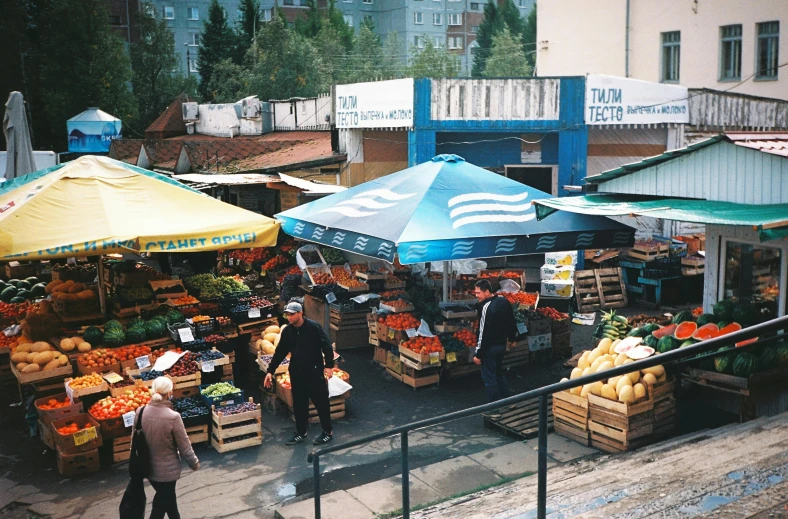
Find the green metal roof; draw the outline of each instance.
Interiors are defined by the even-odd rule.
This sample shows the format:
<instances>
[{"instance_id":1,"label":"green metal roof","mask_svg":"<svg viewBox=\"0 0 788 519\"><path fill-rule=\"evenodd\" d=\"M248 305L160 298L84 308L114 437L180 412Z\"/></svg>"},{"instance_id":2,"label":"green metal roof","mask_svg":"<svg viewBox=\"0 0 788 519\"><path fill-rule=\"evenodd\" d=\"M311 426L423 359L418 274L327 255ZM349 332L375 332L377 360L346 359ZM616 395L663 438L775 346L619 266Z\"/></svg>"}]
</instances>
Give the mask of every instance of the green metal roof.
<instances>
[{"instance_id":1,"label":"green metal roof","mask_svg":"<svg viewBox=\"0 0 788 519\"><path fill-rule=\"evenodd\" d=\"M730 139L724 135L718 135L710 138L680 149L672 150L656 156L650 157L634 163L626 164L616 169L610 170L603 173L585 178L586 184L600 184L663 163L670 161L720 142L725 141L730 142Z\"/></svg>"},{"instance_id":2,"label":"green metal roof","mask_svg":"<svg viewBox=\"0 0 788 519\"><path fill-rule=\"evenodd\" d=\"M704 224L751 226L758 230L761 242L788 236L788 204L751 205L717 201L608 194L567 197L533 200L538 221L559 210L588 215L605 216L644 216Z\"/></svg>"}]
</instances>

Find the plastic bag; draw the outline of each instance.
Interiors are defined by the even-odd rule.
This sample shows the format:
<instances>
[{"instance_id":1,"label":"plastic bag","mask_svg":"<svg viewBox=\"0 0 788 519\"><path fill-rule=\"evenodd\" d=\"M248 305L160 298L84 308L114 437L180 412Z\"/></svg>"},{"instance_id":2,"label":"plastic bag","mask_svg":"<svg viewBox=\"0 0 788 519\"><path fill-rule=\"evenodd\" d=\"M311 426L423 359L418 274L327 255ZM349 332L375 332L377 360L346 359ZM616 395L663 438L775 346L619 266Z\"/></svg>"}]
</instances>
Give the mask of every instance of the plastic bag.
<instances>
[{"instance_id":1,"label":"plastic bag","mask_svg":"<svg viewBox=\"0 0 788 519\"><path fill-rule=\"evenodd\" d=\"M296 260L297 264L302 271L305 271L307 266L318 265L325 264L320 261L321 256L317 246L309 244L301 247L297 251L296 256ZM318 258L318 261L314 262L308 263L304 257L305 255L308 257L310 256Z\"/></svg>"},{"instance_id":2,"label":"plastic bag","mask_svg":"<svg viewBox=\"0 0 788 519\"><path fill-rule=\"evenodd\" d=\"M332 376L328 381L329 398L333 398L344 394L353 388L352 386L343 380L336 376Z\"/></svg>"},{"instance_id":3,"label":"plastic bag","mask_svg":"<svg viewBox=\"0 0 788 519\"><path fill-rule=\"evenodd\" d=\"M519 284L514 281L510 279L505 279L500 281L500 288L499 292L503 292L512 293L520 292L521 288Z\"/></svg>"}]
</instances>

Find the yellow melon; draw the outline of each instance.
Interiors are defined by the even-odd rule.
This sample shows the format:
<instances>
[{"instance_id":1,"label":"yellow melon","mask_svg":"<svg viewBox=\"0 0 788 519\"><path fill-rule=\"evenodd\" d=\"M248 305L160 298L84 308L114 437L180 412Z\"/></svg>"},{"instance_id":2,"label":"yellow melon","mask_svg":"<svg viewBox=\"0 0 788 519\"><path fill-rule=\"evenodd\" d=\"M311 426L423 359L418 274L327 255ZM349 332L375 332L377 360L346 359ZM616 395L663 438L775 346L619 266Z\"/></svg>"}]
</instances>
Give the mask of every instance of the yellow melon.
<instances>
[{"instance_id":1,"label":"yellow melon","mask_svg":"<svg viewBox=\"0 0 788 519\"><path fill-rule=\"evenodd\" d=\"M618 400L621 402L630 404L635 402L634 391L632 386L624 386L618 394Z\"/></svg>"},{"instance_id":2,"label":"yellow melon","mask_svg":"<svg viewBox=\"0 0 788 519\"><path fill-rule=\"evenodd\" d=\"M92 348L91 344L85 341L84 341L78 345L77 346L78 351L83 353L88 352L92 349Z\"/></svg>"},{"instance_id":3,"label":"yellow melon","mask_svg":"<svg viewBox=\"0 0 788 519\"><path fill-rule=\"evenodd\" d=\"M612 400L617 400L617 395L614 386L608 384L604 384L601 389L600 396Z\"/></svg>"},{"instance_id":4,"label":"yellow melon","mask_svg":"<svg viewBox=\"0 0 788 519\"><path fill-rule=\"evenodd\" d=\"M646 397L646 390L644 385L640 383L638 383L633 386L635 400L637 401Z\"/></svg>"},{"instance_id":5,"label":"yellow melon","mask_svg":"<svg viewBox=\"0 0 788 519\"><path fill-rule=\"evenodd\" d=\"M278 334L276 333L265 333L263 337L264 340L268 341L273 344L274 340L275 341Z\"/></svg>"},{"instance_id":6,"label":"yellow melon","mask_svg":"<svg viewBox=\"0 0 788 519\"><path fill-rule=\"evenodd\" d=\"M619 379L616 385L616 391L620 396L620 393L623 387L630 387L631 389L632 384L631 379L628 377L624 376Z\"/></svg>"},{"instance_id":7,"label":"yellow melon","mask_svg":"<svg viewBox=\"0 0 788 519\"><path fill-rule=\"evenodd\" d=\"M60 349L65 352L69 352L74 350L76 347L76 345L72 339L65 338L60 341Z\"/></svg>"},{"instance_id":8,"label":"yellow melon","mask_svg":"<svg viewBox=\"0 0 788 519\"><path fill-rule=\"evenodd\" d=\"M654 375L650 373L645 373L642 378L642 382L646 385L652 385L656 384L657 380L655 376Z\"/></svg>"},{"instance_id":9,"label":"yellow melon","mask_svg":"<svg viewBox=\"0 0 788 519\"><path fill-rule=\"evenodd\" d=\"M579 377L583 375L582 374L583 370L578 367L573 369L570 375L570 379L574 379Z\"/></svg>"},{"instance_id":10,"label":"yellow melon","mask_svg":"<svg viewBox=\"0 0 788 519\"><path fill-rule=\"evenodd\" d=\"M635 371L628 374L627 375L630 379L632 381L633 385L638 383L640 381L641 375L639 371Z\"/></svg>"},{"instance_id":11,"label":"yellow melon","mask_svg":"<svg viewBox=\"0 0 788 519\"><path fill-rule=\"evenodd\" d=\"M51 350L51 346L49 343L42 341L37 341L39 342L35 342L32 346L31 351L36 352L43 352Z\"/></svg>"}]
</instances>

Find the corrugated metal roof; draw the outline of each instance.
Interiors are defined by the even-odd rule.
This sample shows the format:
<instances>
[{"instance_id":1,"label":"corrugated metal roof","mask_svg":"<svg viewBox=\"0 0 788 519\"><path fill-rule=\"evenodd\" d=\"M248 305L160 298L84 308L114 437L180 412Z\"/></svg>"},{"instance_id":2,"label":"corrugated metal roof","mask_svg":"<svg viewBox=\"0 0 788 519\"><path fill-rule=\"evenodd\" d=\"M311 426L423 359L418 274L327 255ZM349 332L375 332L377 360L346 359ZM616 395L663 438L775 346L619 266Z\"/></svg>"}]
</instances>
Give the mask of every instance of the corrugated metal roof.
<instances>
[{"instance_id":1,"label":"corrugated metal roof","mask_svg":"<svg viewBox=\"0 0 788 519\"><path fill-rule=\"evenodd\" d=\"M278 175L270 175L250 173L248 174L212 174L190 173L189 174L173 175L173 178L182 181L216 185L249 185L282 182Z\"/></svg>"},{"instance_id":2,"label":"corrugated metal roof","mask_svg":"<svg viewBox=\"0 0 788 519\"><path fill-rule=\"evenodd\" d=\"M342 186L326 184L322 184L298 178L283 174L279 174L281 180L291 186L299 188L309 193L324 194L336 193L337 192L344 191L346 188Z\"/></svg>"},{"instance_id":3,"label":"corrugated metal roof","mask_svg":"<svg viewBox=\"0 0 788 519\"><path fill-rule=\"evenodd\" d=\"M788 157L788 132L776 133L749 132L725 133L726 136L737 145L754 149L767 153Z\"/></svg>"}]
</instances>

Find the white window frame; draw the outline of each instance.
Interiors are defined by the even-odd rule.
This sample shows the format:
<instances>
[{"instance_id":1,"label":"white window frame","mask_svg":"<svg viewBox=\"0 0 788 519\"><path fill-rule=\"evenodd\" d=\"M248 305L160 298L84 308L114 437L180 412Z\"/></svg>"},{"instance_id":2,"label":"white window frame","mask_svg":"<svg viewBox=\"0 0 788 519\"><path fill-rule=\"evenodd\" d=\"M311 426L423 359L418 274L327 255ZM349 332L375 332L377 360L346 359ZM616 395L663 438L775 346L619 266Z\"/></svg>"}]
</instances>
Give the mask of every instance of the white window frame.
<instances>
[{"instance_id":1,"label":"white window frame","mask_svg":"<svg viewBox=\"0 0 788 519\"><path fill-rule=\"evenodd\" d=\"M463 36L449 36L448 41L448 48L452 50L463 50Z\"/></svg>"},{"instance_id":2,"label":"white window frame","mask_svg":"<svg viewBox=\"0 0 788 519\"><path fill-rule=\"evenodd\" d=\"M423 49L425 46L424 40L424 36L418 35L414 37L414 45L416 48Z\"/></svg>"},{"instance_id":3,"label":"white window frame","mask_svg":"<svg viewBox=\"0 0 788 519\"><path fill-rule=\"evenodd\" d=\"M775 247L752 240L750 240L720 236L721 247L717 266L718 270L717 293L717 301L723 300L725 295L725 278L727 259L727 246L729 242L740 243L759 247L776 249L781 252L780 263L780 295L778 303L778 317L785 316L786 298L786 293L788 292L785 288L788 281L788 272L785 271L788 267L788 248L782 247Z\"/></svg>"},{"instance_id":4,"label":"white window frame","mask_svg":"<svg viewBox=\"0 0 788 519\"><path fill-rule=\"evenodd\" d=\"M146 14L150 17L155 19L156 17L156 8L154 5L150 4L145 4L145 14Z\"/></svg>"},{"instance_id":5,"label":"white window frame","mask_svg":"<svg viewBox=\"0 0 788 519\"><path fill-rule=\"evenodd\" d=\"M193 47L199 47L200 43L199 38L200 40L200 33L189 32L189 37L188 46Z\"/></svg>"},{"instance_id":6,"label":"white window frame","mask_svg":"<svg viewBox=\"0 0 788 519\"><path fill-rule=\"evenodd\" d=\"M163 6L163 19L168 20L174 20L175 18L175 10L174 6ZM171 16L168 16L168 9L170 10Z\"/></svg>"},{"instance_id":7,"label":"white window frame","mask_svg":"<svg viewBox=\"0 0 788 519\"><path fill-rule=\"evenodd\" d=\"M352 28L354 27L354 18L353 14L344 14L343 17L344 20L347 25Z\"/></svg>"},{"instance_id":8,"label":"white window frame","mask_svg":"<svg viewBox=\"0 0 788 519\"><path fill-rule=\"evenodd\" d=\"M719 81L723 82L730 81L740 81L742 76L743 48L743 24L732 24L720 27L719 77ZM726 59L731 59L731 68L726 71L725 64ZM738 34L726 34L726 31L734 31L738 29ZM738 53L738 63L736 59Z\"/></svg>"},{"instance_id":9,"label":"white window frame","mask_svg":"<svg viewBox=\"0 0 788 519\"><path fill-rule=\"evenodd\" d=\"M271 21L272 17L272 9L262 9L261 14L261 19L263 22L267 22Z\"/></svg>"},{"instance_id":10,"label":"white window frame","mask_svg":"<svg viewBox=\"0 0 788 519\"><path fill-rule=\"evenodd\" d=\"M778 80L779 72L780 20L773 20L771 21L756 23L756 58L755 60L756 80ZM765 74L760 68L760 60L761 54L765 49L767 53L774 55L773 59L774 65L773 74ZM777 29L776 33L763 31L772 24L776 24ZM774 51L772 54L770 50Z\"/></svg>"},{"instance_id":11,"label":"white window frame","mask_svg":"<svg viewBox=\"0 0 788 519\"><path fill-rule=\"evenodd\" d=\"M362 3L365 4L373 4L373 0L362 0Z\"/></svg>"},{"instance_id":12,"label":"white window frame","mask_svg":"<svg viewBox=\"0 0 788 519\"><path fill-rule=\"evenodd\" d=\"M414 14L414 24L419 25L423 25L423 13L420 11L415 11Z\"/></svg>"},{"instance_id":13,"label":"white window frame","mask_svg":"<svg viewBox=\"0 0 788 519\"><path fill-rule=\"evenodd\" d=\"M433 13L433 25L438 26L442 26L442 13Z\"/></svg>"},{"instance_id":14,"label":"white window frame","mask_svg":"<svg viewBox=\"0 0 788 519\"><path fill-rule=\"evenodd\" d=\"M187 20L190 21L197 21L200 19L199 16L199 8L197 7L187 7ZM192 17L192 13L196 13L196 17Z\"/></svg>"},{"instance_id":15,"label":"white window frame","mask_svg":"<svg viewBox=\"0 0 788 519\"><path fill-rule=\"evenodd\" d=\"M189 71L192 73L198 73L199 71L197 64L197 58L195 57L191 57L189 58L187 66L189 67Z\"/></svg>"},{"instance_id":16,"label":"white window frame","mask_svg":"<svg viewBox=\"0 0 788 519\"><path fill-rule=\"evenodd\" d=\"M462 13L450 13L448 19L448 25L451 26L462 26ZM456 22L453 21L456 20Z\"/></svg>"},{"instance_id":17,"label":"white window frame","mask_svg":"<svg viewBox=\"0 0 788 519\"><path fill-rule=\"evenodd\" d=\"M680 82L681 43L681 31L667 31L660 33L660 82L667 83L676 83ZM676 78L672 77L668 78L665 73L666 69L666 61L665 57L666 51L669 51L671 55L671 60L673 60L675 52L676 68ZM678 34L678 40L666 42L665 37L670 34Z\"/></svg>"}]
</instances>

